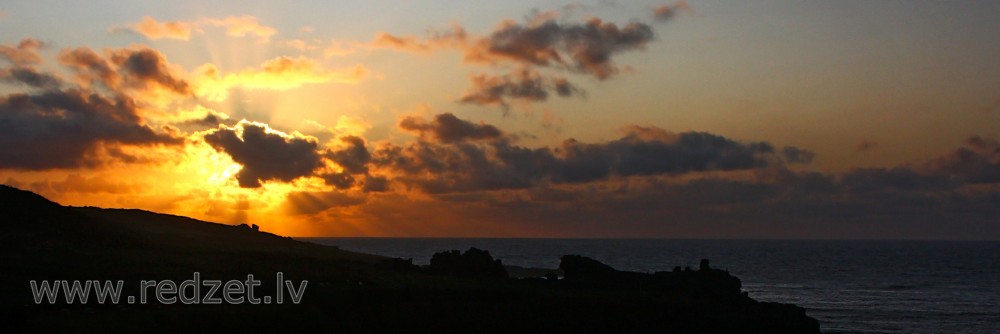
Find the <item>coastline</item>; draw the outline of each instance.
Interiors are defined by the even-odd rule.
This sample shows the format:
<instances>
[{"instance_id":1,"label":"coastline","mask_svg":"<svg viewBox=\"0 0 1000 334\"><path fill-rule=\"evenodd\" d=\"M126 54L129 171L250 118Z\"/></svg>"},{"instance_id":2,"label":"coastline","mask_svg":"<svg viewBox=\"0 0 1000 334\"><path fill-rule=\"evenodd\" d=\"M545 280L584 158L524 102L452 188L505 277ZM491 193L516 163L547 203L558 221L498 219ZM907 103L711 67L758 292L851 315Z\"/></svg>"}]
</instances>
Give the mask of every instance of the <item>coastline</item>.
<instances>
[{"instance_id":1,"label":"coastline","mask_svg":"<svg viewBox=\"0 0 1000 334\"><path fill-rule=\"evenodd\" d=\"M228 226L136 210L63 207L31 193L4 187L0 193L4 200L0 210L13 221L4 237L5 268L3 308L13 331L95 331L99 329L139 329L154 321L162 331L220 327L253 330L301 330L325 328L347 332L513 332L632 332L669 331L673 332L818 333L820 324L793 305L756 302L740 292L738 279L715 269L655 275L614 270L581 257L563 257L565 279L510 279L502 265L486 252L473 252L475 261L456 260L423 269L410 262L299 241L238 226ZM300 304L264 305L196 305L64 303L33 304L25 283L29 280L115 279L130 282L152 279L190 280L192 272L200 272L203 277L222 280L241 279L252 273L261 278L263 286L274 286L274 273L281 272L289 281L310 281ZM463 259L470 251L449 253L452 259ZM481 275L483 267L493 274Z\"/></svg>"}]
</instances>

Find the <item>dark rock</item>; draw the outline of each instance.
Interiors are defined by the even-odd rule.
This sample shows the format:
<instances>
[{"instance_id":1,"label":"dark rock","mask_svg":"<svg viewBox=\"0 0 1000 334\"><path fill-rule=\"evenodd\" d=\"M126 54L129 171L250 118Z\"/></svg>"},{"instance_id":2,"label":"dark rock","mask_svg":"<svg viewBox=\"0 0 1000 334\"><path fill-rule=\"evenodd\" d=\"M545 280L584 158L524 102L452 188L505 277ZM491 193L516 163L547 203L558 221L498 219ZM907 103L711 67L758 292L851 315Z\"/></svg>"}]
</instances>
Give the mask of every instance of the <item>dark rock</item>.
<instances>
[{"instance_id":1,"label":"dark rock","mask_svg":"<svg viewBox=\"0 0 1000 334\"><path fill-rule=\"evenodd\" d=\"M582 279L607 278L618 272L611 267L593 259L576 255L566 255L561 257L560 268L563 272L566 279Z\"/></svg>"},{"instance_id":2,"label":"dark rock","mask_svg":"<svg viewBox=\"0 0 1000 334\"><path fill-rule=\"evenodd\" d=\"M504 279L508 278L506 270L499 259L493 259L489 252L475 248L471 248L464 253L457 250L436 253L432 256L428 270L432 273L467 277L490 278L499 278Z\"/></svg>"}]
</instances>

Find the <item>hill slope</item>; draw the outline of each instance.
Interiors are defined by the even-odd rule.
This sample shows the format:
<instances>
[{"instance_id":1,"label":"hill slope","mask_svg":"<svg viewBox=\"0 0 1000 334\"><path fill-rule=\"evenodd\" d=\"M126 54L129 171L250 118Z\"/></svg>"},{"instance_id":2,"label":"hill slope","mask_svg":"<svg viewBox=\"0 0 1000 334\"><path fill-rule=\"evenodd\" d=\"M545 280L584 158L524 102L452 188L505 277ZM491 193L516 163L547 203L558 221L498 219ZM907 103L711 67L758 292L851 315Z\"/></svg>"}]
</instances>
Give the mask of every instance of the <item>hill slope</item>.
<instances>
[{"instance_id":1,"label":"hill slope","mask_svg":"<svg viewBox=\"0 0 1000 334\"><path fill-rule=\"evenodd\" d=\"M582 257L563 257L566 279L507 279L487 252L443 253L437 267L419 268L403 260L349 252L238 227L137 210L64 207L29 192L0 185L0 213L4 227L0 237L0 268L4 273L0 286L0 309L7 332L73 332L213 330L375 332L577 332L758 333L818 333L818 323L796 306L756 302L740 293L739 280L721 271L707 268L698 271L649 274L622 272ZM143 280L192 280L196 272L202 279L245 280L249 274L262 281L260 296L276 295L277 273L303 291L302 303L196 305L150 302L145 304L78 302L35 303L28 282L32 280L122 280L124 296L141 296Z\"/></svg>"}]
</instances>

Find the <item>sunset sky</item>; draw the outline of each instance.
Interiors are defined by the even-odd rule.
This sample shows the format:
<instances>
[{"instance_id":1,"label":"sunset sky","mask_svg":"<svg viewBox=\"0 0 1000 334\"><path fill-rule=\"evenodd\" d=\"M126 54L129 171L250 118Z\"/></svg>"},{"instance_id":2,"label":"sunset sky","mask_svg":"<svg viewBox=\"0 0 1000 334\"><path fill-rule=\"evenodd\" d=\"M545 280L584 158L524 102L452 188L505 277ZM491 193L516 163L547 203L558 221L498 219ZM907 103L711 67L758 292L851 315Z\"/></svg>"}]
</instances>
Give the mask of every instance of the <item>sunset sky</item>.
<instances>
[{"instance_id":1,"label":"sunset sky","mask_svg":"<svg viewBox=\"0 0 1000 334\"><path fill-rule=\"evenodd\" d=\"M616 1L562 2L520 1L214 2L181 0L166 2L106 1L16 1L0 5L0 182L36 192L65 205L144 209L229 224L250 223L275 234L294 236L580 237L900 239L1000 239L1000 1Z\"/></svg>"}]
</instances>

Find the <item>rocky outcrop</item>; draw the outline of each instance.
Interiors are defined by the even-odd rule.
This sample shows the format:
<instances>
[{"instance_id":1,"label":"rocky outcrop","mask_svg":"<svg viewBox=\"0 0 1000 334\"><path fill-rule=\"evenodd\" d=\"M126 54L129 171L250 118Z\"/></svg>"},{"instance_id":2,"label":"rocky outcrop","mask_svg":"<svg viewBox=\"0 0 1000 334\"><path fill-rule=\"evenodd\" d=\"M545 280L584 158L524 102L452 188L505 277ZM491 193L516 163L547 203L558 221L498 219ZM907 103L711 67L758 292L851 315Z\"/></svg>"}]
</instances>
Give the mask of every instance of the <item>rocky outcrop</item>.
<instances>
[{"instance_id":1,"label":"rocky outcrop","mask_svg":"<svg viewBox=\"0 0 1000 334\"><path fill-rule=\"evenodd\" d=\"M463 253L457 250L437 253L433 255L428 268L429 272L437 274L444 274L468 277L505 279L508 278L506 270L499 259L493 259L489 252L475 248L471 248Z\"/></svg>"}]
</instances>

